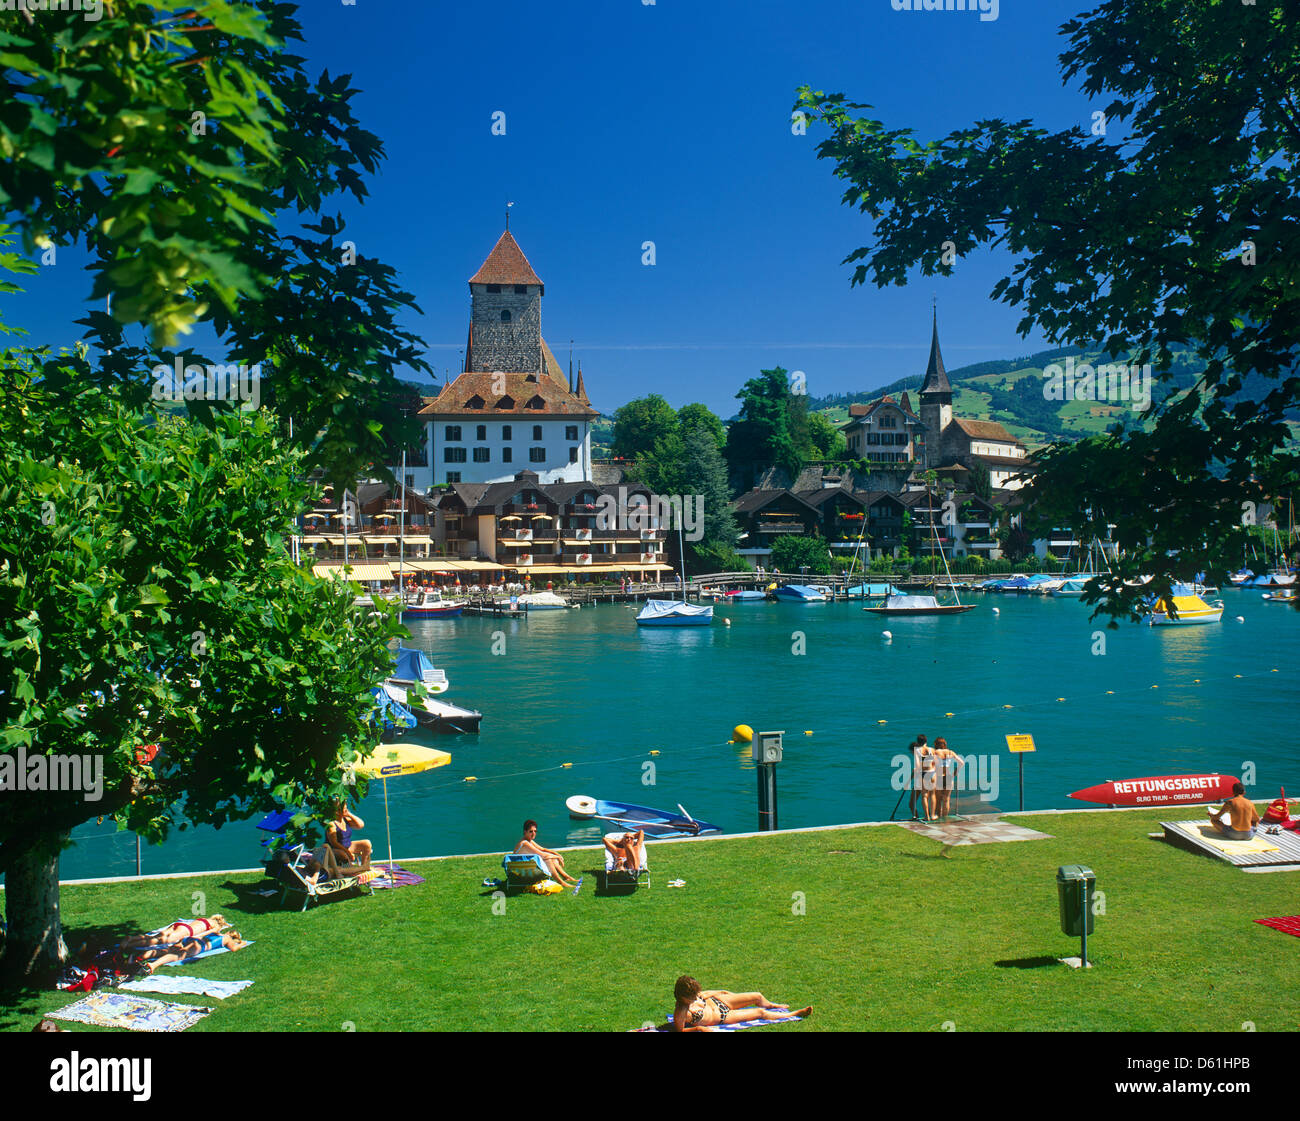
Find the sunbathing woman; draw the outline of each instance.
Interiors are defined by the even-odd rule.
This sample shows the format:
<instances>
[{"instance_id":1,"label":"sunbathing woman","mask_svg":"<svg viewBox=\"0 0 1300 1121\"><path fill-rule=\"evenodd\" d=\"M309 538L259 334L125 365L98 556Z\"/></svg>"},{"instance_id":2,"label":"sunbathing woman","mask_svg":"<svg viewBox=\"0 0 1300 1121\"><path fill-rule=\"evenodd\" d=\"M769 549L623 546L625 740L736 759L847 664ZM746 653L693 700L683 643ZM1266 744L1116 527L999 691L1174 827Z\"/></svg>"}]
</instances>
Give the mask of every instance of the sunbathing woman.
<instances>
[{"instance_id":1,"label":"sunbathing woman","mask_svg":"<svg viewBox=\"0 0 1300 1121\"><path fill-rule=\"evenodd\" d=\"M633 876L637 875L640 869L645 863L644 830L634 833L625 833L617 841L612 841L607 837L603 838L604 845L613 858L613 871L621 871Z\"/></svg>"},{"instance_id":2,"label":"sunbathing woman","mask_svg":"<svg viewBox=\"0 0 1300 1121\"><path fill-rule=\"evenodd\" d=\"M230 925L221 915L215 915L210 918L197 917L190 921L177 920L155 933L139 934L125 939L119 944L119 948L125 950L144 947L175 944L185 939L227 929Z\"/></svg>"},{"instance_id":3,"label":"sunbathing woman","mask_svg":"<svg viewBox=\"0 0 1300 1121\"><path fill-rule=\"evenodd\" d=\"M156 946L138 952L135 956L136 963L152 974L158 967L193 958L202 953L222 947L233 952L243 948L248 944L237 931L231 930L224 934L214 932L199 938L188 938L172 946Z\"/></svg>"},{"instance_id":4,"label":"sunbathing woman","mask_svg":"<svg viewBox=\"0 0 1300 1121\"><path fill-rule=\"evenodd\" d=\"M553 878L569 886L575 886L579 882L568 876L565 870L563 857L557 852L541 847L535 843L539 824L530 818L523 825L523 837L514 850L515 854L529 854L541 857Z\"/></svg>"},{"instance_id":5,"label":"sunbathing woman","mask_svg":"<svg viewBox=\"0 0 1300 1121\"><path fill-rule=\"evenodd\" d=\"M364 822L349 810L341 799L333 804L334 818L327 827L326 840L339 866L355 866L361 871L369 868L372 845L370 841L362 839L352 840L352 828L364 829Z\"/></svg>"},{"instance_id":6,"label":"sunbathing woman","mask_svg":"<svg viewBox=\"0 0 1300 1121\"><path fill-rule=\"evenodd\" d=\"M736 993L725 990L703 990L693 977L682 975L675 984L676 1006L673 1019L673 1031L719 1031L723 1024L778 1020L794 1015L806 1018L813 1013L810 1005L791 1014L788 1005L771 1003L760 992Z\"/></svg>"}]
</instances>

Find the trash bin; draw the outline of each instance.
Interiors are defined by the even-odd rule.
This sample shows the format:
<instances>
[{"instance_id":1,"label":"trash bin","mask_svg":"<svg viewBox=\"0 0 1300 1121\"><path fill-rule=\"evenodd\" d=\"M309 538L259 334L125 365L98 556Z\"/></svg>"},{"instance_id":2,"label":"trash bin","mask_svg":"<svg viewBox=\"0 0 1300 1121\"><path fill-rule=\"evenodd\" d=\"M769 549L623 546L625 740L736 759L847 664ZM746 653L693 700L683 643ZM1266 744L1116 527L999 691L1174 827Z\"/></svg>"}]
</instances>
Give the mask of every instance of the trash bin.
<instances>
[{"instance_id":1,"label":"trash bin","mask_svg":"<svg viewBox=\"0 0 1300 1121\"><path fill-rule=\"evenodd\" d=\"M1075 937L1093 933L1094 918L1091 904L1096 885L1096 878L1092 869L1078 864L1058 867L1057 880L1061 928L1064 934ZM1086 925L1086 932L1081 926L1081 913Z\"/></svg>"}]
</instances>

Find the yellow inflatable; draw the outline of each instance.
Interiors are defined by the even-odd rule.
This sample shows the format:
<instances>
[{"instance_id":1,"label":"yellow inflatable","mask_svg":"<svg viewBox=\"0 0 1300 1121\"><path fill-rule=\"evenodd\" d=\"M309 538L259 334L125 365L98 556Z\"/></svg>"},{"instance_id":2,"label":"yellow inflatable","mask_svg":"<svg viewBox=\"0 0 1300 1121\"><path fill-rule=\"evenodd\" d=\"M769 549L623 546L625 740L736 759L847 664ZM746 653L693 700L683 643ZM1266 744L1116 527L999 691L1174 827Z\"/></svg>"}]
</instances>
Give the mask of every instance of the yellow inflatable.
<instances>
[{"instance_id":1,"label":"yellow inflatable","mask_svg":"<svg viewBox=\"0 0 1300 1121\"><path fill-rule=\"evenodd\" d=\"M747 725L742 724L737 726L733 729L733 737L731 742L736 743L745 743L752 742L753 736L753 729Z\"/></svg>"}]
</instances>

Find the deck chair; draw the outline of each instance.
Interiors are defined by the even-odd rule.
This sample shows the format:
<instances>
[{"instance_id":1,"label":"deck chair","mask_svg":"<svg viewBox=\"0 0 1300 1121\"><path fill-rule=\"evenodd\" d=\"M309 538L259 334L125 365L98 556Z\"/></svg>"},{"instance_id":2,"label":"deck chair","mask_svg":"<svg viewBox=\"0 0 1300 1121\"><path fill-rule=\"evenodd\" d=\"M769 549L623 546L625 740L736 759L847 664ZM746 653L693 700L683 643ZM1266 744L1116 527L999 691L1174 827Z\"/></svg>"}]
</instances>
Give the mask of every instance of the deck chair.
<instances>
[{"instance_id":1,"label":"deck chair","mask_svg":"<svg viewBox=\"0 0 1300 1121\"><path fill-rule=\"evenodd\" d=\"M313 901L317 902L330 896L339 895L355 890L370 895L374 894L369 882L378 876L377 872L369 871L355 875L351 874L313 883L308 877L305 868L307 858L313 855L303 846L297 846L296 850L288 850L280 873L283 885L281 905L287 903L291 895L302 895L301 912L305 911Z\"/></svg>"},{"instance_id":2,"label":"deck chair","mask_svg":"<svg viewBox=\"0 0 1300 1121\"><path fill-rule=\"evenodd\" d=\"M648 890L651 886L650 872L648 866L648 850L643 846L642 864L635 875L623 869L615 870L613 856L607 848L604 850L605 860L606 886L611 887L630 885L634 891L643 878ZM605 834L607 840L616 841L625 836L624 831Z\"/></svg>"},{"instance_id":3,"label":"deck chair","mask_svg":"<svg viewBox=\"0 0 1300 1121\"><path fill-rule=\"evenodd\" d=\"M537 883L551 878L550 870L541 856L530 854L508 853L503 858L502 863L506 879L506 890L527 890Z\"/></svg>"}]
</instances>

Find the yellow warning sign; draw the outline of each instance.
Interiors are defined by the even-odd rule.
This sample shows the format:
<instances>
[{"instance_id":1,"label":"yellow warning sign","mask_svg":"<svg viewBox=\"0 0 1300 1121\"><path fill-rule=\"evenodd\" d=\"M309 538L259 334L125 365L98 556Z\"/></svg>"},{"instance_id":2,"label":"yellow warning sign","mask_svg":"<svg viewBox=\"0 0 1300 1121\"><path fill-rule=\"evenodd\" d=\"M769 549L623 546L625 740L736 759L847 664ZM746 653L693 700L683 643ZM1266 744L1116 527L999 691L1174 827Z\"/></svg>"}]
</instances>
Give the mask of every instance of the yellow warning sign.
<instances>
[{"instance_id":1,"label":"yellow warning sign","mask_svg":"<svg viewBox=\"0 0 1300 1121\"><path fill-rule=\"evenodd\" d=\"M1026 734L1009 734L1005 737L1009 751L1014 753L1025 752L1034 752L1036 749L1032 735Z\"/></svg>"}]
</instances>

